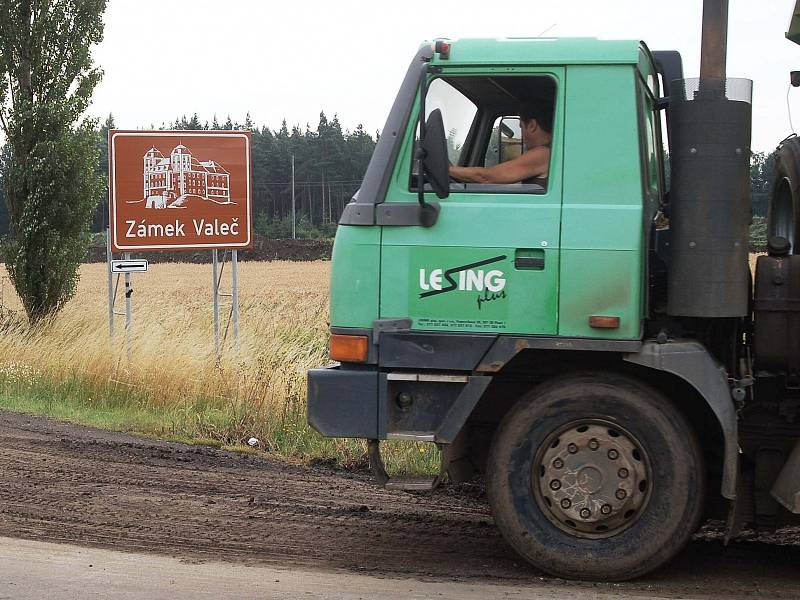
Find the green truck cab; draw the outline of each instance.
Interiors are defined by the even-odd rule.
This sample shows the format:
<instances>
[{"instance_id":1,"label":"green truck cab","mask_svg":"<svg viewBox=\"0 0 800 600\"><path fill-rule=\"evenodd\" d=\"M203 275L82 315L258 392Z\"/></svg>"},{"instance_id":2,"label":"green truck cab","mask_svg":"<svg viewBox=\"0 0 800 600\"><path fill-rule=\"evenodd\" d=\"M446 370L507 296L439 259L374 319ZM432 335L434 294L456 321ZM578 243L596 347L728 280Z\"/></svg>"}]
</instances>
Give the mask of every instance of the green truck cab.
<instances>
[{"instance_id":1,"label":"green truck cab","mask_svg":"<svg viewBox=\"0 0 800 600\"><path fill-rule=\"evenodd\" d=\"M554 112L550 174L546 188L535 184L451 184L450 195L441 201L435 226L419 227L414 153L420 97L392 111L403 112L385 145L392 143L377 190L366 185L346 211L333 252L331 326L372 328L375 319L410 318L410 330L624 339L640 339L645 308L642 281L649 232L642 225L653 220L663 180L662 158L655 145L661 126L652 109L660 93L652 56L641 43L588 40L505 40L462 40L452 45L448 59L434 53L429 62L426 110L441 109L449 136L449 159L458 164L497 164L501 123L513 128L522 101L543 96ZM620 326L610 331L591 328L588 315L609 313L620 317ZM443 275L449 270L458 275L455 289ZM415 91L419 89L416 70L406 82ZM586 287L587 277L602 285ZM443 290L428 290L432 283Z\"/></svg>"},{"instance_id":2,"label":"green truck cab","mask_svg":"<svg viewBox=\"0 0 800 600\"><path fill-rule=\"evenodd\" d=\"M409 67L360 188L341 216L332 257L330 313L332 365L308 374L308 422L324 436L368 439L371 465L380 484L399 489L431 489L442 481L484 476L495 521L510 545L535 566L563 577L619 580L635 577L662 565L684 546L704 516L728 517L728 536L766 516L774 522L800 511L792 496L800 485L790 474L800 462L789 457L800 431L782 416L797 398L786 378L788 354L778 349L755 377L752 348L756 324L748 263L750 100L748 82L714 77L685 81L678 52L652 52L642 42L581 39L446 39L422 46ZM520 115L530 102L548 110L549 162L546 176L510 183L468 183L449 177L447 165L490 168L525 153ZM386 475L378 448L383 439L434 442L442 451L441 474L427 481L394 481ZM739 502L758 471L758 452L768 445L761 420L749 431L741 413L745 405L785 433L769 479L784 492L762 493L756 503ZM669 123L670 174L667 178L664 121Z\"/></svg>"}]
</instances>

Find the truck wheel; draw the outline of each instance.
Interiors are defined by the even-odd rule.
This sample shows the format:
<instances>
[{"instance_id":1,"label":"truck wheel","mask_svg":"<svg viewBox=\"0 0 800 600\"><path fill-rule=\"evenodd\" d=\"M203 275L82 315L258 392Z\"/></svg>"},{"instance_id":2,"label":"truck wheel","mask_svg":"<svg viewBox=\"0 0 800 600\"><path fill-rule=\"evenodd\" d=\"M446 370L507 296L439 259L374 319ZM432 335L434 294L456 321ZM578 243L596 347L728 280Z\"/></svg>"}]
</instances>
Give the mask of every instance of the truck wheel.
<instances>
[{"instance_id":1,"label":"truck wheel","mask_svg":"<svg viewBox=\"0 0 800 600\"><path fill-rule=\"evenodd\" d=\"M800 249L795 246L800 243L800 138L793 137L783 141L776 151L775 177L773 183L768 211L767 226L767 239L777 236L787 239L791 244L791 254L800 254Z\"/></svg>"},{"instance_id":2,"label":"truck wheel","mask_svg":"<svg viewBox=\"0 0 800 600\"><path fill-rule=\"evenodd\" d=\"M661 393L627 377L601 373L589 373L556 378L530 391L504 417L493 442L488 465L488 495L497 526L510 544L533 565L553 575L566 578L618 581L634 578L660 566L680 551L698 527L704 500L705 476L703 458L693 431L682 416Z\"/></svg>"}]
</instances>

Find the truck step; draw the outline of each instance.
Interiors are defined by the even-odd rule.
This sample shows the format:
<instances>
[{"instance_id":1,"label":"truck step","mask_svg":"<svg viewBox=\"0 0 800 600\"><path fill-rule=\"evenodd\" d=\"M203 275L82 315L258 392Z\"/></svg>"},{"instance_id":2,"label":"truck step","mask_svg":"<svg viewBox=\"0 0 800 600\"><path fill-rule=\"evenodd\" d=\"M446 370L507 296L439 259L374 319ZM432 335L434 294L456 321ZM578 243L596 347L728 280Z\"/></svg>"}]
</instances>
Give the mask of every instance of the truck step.
<instances>
[{"instance_id":1,"label":"truck step","mask_svg":"<svg viewBox=\"0 0 800 600\"><path fill-rule=\"evenodd\" d=\"M385 484L384 489L410 491L432 491L438 486L439 480L439 476L435 477L425 477L401 479L391 479Z\"/></svg>"},{"instance_id":2,"label":"truck step","mask_svg":"<svg viewBox=\"0 0 800 600\"><path fill-rule=\"evenodd\" d=\"M435 477L425 477L392 479L386 472L380 451L379 440L368 440L368 450L370 465L378 485L391 490L414 491L432 491L438 487L447 471L448 466L444 451L442 454L442 461L440 465L439 472Z\"/></svg>"}]
</instances>

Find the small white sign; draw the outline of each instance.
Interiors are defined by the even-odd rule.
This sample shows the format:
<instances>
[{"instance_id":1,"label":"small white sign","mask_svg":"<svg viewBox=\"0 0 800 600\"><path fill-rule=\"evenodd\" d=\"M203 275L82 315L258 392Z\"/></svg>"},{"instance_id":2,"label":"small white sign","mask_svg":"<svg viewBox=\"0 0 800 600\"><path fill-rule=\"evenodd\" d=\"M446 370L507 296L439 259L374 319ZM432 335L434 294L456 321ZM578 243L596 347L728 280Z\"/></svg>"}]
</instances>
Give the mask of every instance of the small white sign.
<instances>
[{"instance_id":1,"label":"small white sign","mask_svg":"<svg viewBox=\"0 0 800 600\"><path fill-rule=\"evenodd\" d=\"M148 271L148 261L145 259L131 259L127 260L111 260L111 269L112 273L121 273L144 272Z\"/></svg>"}]
</instances>

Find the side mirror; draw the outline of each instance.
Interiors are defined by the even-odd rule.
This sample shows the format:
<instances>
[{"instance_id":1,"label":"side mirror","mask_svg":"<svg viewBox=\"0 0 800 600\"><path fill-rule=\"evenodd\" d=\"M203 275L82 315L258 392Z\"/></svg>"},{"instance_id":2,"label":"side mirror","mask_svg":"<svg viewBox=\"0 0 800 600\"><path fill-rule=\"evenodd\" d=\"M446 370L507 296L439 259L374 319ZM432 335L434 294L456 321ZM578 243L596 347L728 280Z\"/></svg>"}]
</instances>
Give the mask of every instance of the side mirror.
<instances>
[{"instance_id":1,"label":"side mirror","mask_svg":"<svg viewBox=\"0 0 800 600\"><path fill-rule=\"evenodd\" d=\"M444 126L441 109L434 109L426 120L424 137L420 141L418 155L420 162L420 171L424 175L439 199L443 199L449 197L449 164ZM420 185L419 195L423 199L423 189Z\"/></svg>"},{"instance_id":2,"label":"side mirror","mask_svg":"<svg viewBox=\"0 0 800 600\"><path fill-rule=\"evenodd\" d=\"M800 71L791 71L790 74L790 82L793 87L800 87Z\"/></svg>"}]
</instances>

